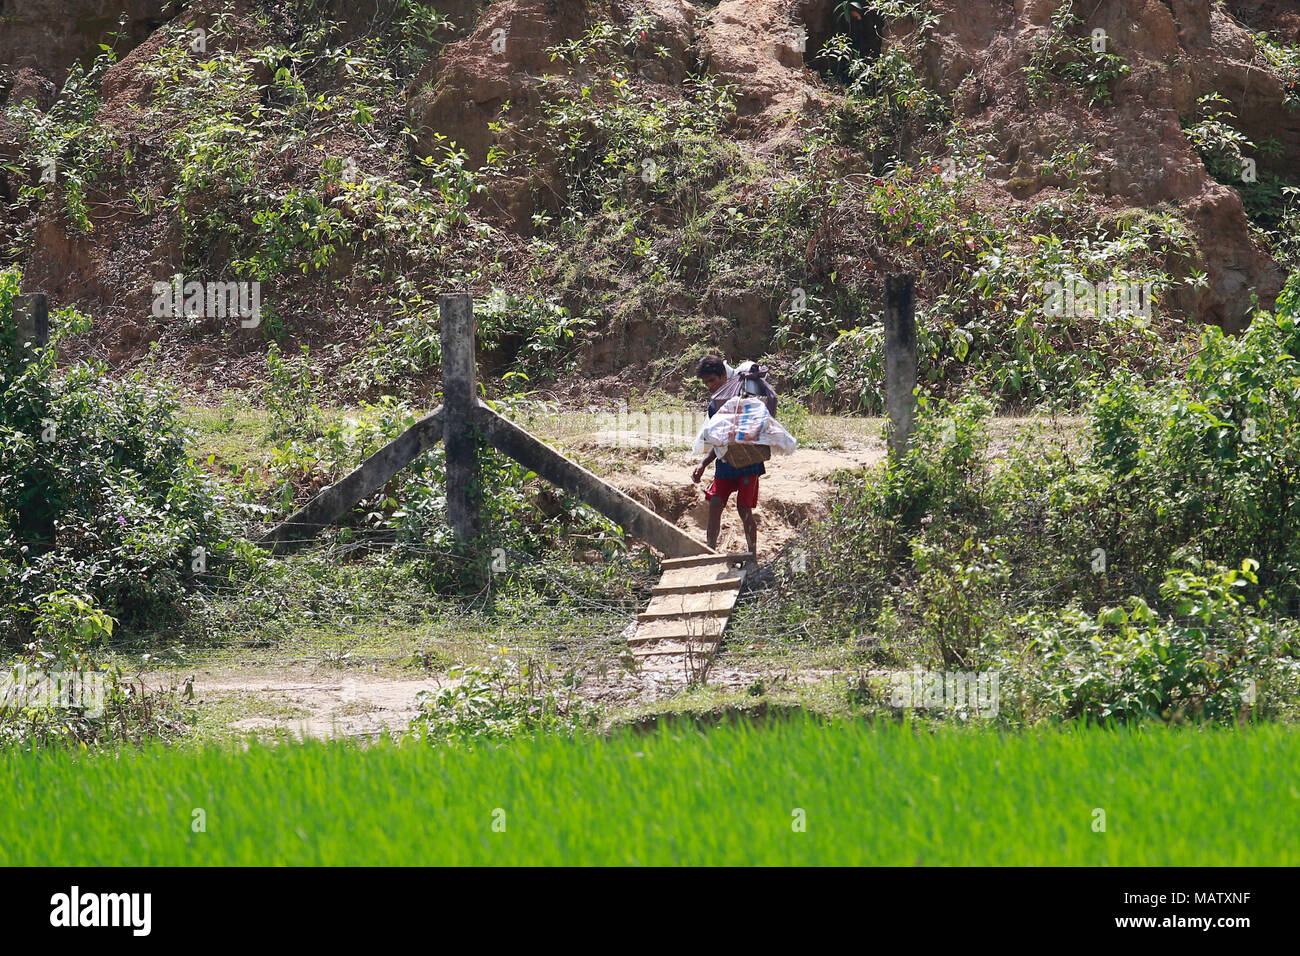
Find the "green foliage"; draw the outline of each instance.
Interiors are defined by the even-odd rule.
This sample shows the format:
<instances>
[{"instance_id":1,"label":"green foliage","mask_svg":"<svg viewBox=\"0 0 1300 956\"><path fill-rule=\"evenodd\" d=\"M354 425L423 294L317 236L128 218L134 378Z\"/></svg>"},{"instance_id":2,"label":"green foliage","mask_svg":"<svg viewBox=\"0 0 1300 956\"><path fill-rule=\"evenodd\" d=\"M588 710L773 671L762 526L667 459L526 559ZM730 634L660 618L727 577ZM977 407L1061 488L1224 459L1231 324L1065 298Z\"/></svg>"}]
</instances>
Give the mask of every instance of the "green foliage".
<instances>
[{"instance_id":1,"label":"green foliage","mask_svg":"<svg viewBox=\"0 0 1300 956\"><path fill-rule=\"evenodd\" d=\"M592 722L595 711L573 695L580 678L570 669L557 683L549 668L532 659L520 662L506 657L482 667L453 668L447 675L453 684L435 692L422 692L417 699L422 710L410 723L411 734L432 744L447 742L466 743L483 742L539 733L572 734Z\"/></svg>"},{"instance_id":2,"label":"green foliage","mask_svg":"<svg viewBox=\"0 0 1300 956\"><path fill-rule=\"evenodd\" d=\"M913 538L924 529L959 543L987 512L983 455L987 440L982 424L992 410L988 402L974 394L956 403L926 398L907 455L887 461L881 470L839 476L829 515L805 534L798 545L808 556L809 570L780 579L776 603L765 612L796 624L809 634L864 639L876 632L877 615L889 602L890 588L914 571L918 557L926 567L939 568L944 562L936 552L913 545ZM937 635L931 644L948 645L950 641ZM881 657L889 662L893 655L887 650ZM950 653L959 657L963 651L953 648ZM908 641L919 643L914 634Z\"/></svg>"},{"instance_id":3,"label":"green foliage","mask_svg":"<svg viewBox=\"0 0 1300 956\"><path fill-rule=\"evenodd\" d=\"M60 373L54 361L60 337L86 328L85 319L65 309L55 315L54 341L10 364L20 275L11 269L0 274L0 490L0 631L11 651L21 651L17 664L0 679L0 747L88 746L174 737L184 731L185 717L171 695L138 687L101 659L117 618L128 625L155 626L178 614L194 581L194 554L216 561L226 542L212 489L186 456L173 400L139 375L122 382L111 382L103 365L78 365ZM86 696L63 699L69 686L90 691Z\"/></svg>"},{"instance_id":4,"label":"green foliage","mask_svg":"<svg viewBox=\"0 0 1300 956\"><path fill-rule=\"evenodd\" d=\"M918 579L916 587L921 599L917 601L916 615L918 619L921 653L950 669L970 670L984 658L983 650L991 630L999 624L1005 614L1006 590L1012 573L1004 556L996 546L966 538L957 543L955 537L936 535L914 538L912 559Z\"/></svg>"},{"instance_id":5,"label":"green foliage","mask_svg":"<svg viewBox=\"0 0 1300 956\"><path fill-rule=\"evenodd\" d=\"M1300 597L1300 551L1295 544L1300 527L1300 504L1293 476L1300 465L1300 439L1293 412L1300 390L1300 335L1296 322L1300 281L1293 277L1273 316L1259 312L1247 332L1238 339L1226 338L1218 328L1207 328L1183 380L1149 387L1119 376L1100 391L1093 408L1094 452L1074 476L1062 480L1054 496L1064 534L1085 535L1111 554L1111 564L1138 576L1140 568L1161 565L1160 557L1186 546L1219 563L1234 564L1246 555L1259 561L1266 585L1290 603Z\"/></svg>"},{"instance_id":6,"label":"green foliage","mask_svg":"<svg viewBox=\"0 0 1300 956\"><path fill-rule=\"evenodd\" d=\"M736 108L730 92L717 86L715 79L703 74L686 78L684 99L665 99L629 82L629 56L622 51L639 43L636 19L627 26L619 29L607 21L598 22L583 37L551 49L551 57L568 65L567 75L548 77L542 109L542 130L545 146L558 155L571 215L589 214L635 198L664 202L679 194L712 165L711 142Z\"/></svg>"},{"instance_id":7,"label":"green foliage","mask_svg":"<svg viewBox=\"0 0 1300 956\"><path fill-rule=\"evenodd\" d=\"M429 52L427 46L450 22L426 4L402 3L392 11L401 27L390 34L344 38L343 26L313 10L293 36L265 23L261 46L229 42L232 25L220 17L207 27L207 51L195 52L183 24L168 26L162 48L140 68L155 82L154 94L142 122L157 135L176 174L157 201L182 221L186 264L229 264L237 274L291 288L292 276L336 279L349 270L377 285L394 286L415 264L426 268L451 251L452 235L470 224L465 208L484 188L477 175L465 168L466 154L448 142L411 161L418 175L407 168L397 147L414 138L400 110L401 73ZM390 154L357 146L322 148L320 141L348 144L360 141L392 146ZM300 164L315 173L285 181L283 164ZM480 242L487 227L476 227L467 241ZM156 202L142 186L136 202ZM273 322L263 329L277 339Z\"/></svg>"},{"instance_id":8,"label":"green foliage","mask_svg":"<svg viewBox=\"0 0 1300 956\"><path fill-rule=\"evenodd\" d=\"M984 163L975 144L954 137L952 158L903 167L864 188L864 202L878 220L881 237L898 248L913 250L920 285L934 290L933 298L917 315L920 370L925 382L947 393L976 381L1006 403L1027 404L1046 400L1076 403L1087 397L1087 380L1126 368L1152 380L1178 367L1180 324L1161 313L1160 303L1174 282L1170 272L1186 264L1195 251L1193 236L1185 223L1169 210L1105 222L1073 222L1069 231L1038 220L1035 213L1022 211L995 219L972 196ZM786 312L776 334L777 345L800 347L793 373L799 388L850 408L876 413L883 403L883 331L874 313L851 329L838 328L825 302L813 294L802 312ZM1147 309L1079 310L1079 314L1053 315L1051 288L1084 288L1083 283L1139 290ZM1206 280L1196 272L1183 281L1193 285Z\"/></svg>"},{"instance_id":9,"label":"green foliage","mask_svg":"<svg viewBox=\"0 0 1300 956\"><path fill-rule=\"evenodd\" d=\"M414 0L400 0L399 5L403 13L400 23L400 32L404 42L405 59L411 71L417 70L436 55L442 45L449 41L454 24L451 18L438 12L432 4L419 3Z\"/></svg>"},{"instance_id":10,"label":"green foliage","mask_svg":"<svg viewBox=\"0 0 1300 956\"><path fill-rule=\"evenodd\" d=\"M1101 43L1090 36L1073 37L1070 32L1081 26L1083 21L1074 10L1074 0L1062 0L1052 14L1050 29L1039 41L1028 62L1023 69L1027 88L1037 97L1046 96L1054 81L1062 82L1085 93L1091 105L1111 103L1115 81L1131 71L1121 56L1108 50L1109 38L1103 37Z\"/></svg>"},{"instance_id":11,"label":"green foliage","mask_svg":"<svg viewBox=\"0 0 1300 956\"><path fill-rule=\"evenodd\" d=\"M484 580L492 580L494 589L520 585L541 594L557 593L544 568L534 563L558 552L571 551L577 542L597 541L607 561L627 550L622 530L591 508L567 496L548 502L545 511L539 508L539 497L546 493L542 480L526 467L484 445L479 448L480 477L475 492L480 504L480 538L471 554L461 553L451 533L447 518L445 452L440 444L407 468L391 490L365 505L367 524L376 531L394 534L400 547L420 556L419 574L428 585L440 593L456 593L482 587Z\"/></svg>"},{"instance_id":12,"label":"green foliage","mask_svg":"<svg viewBox=\"0 0 1300 956\"><path fill-rule=\"evenodd\" d=\"M113 634L113 621L90 597L61 590L40 595L35 609L33 642L25 647L19 662L0 678L0 749L31 749L57 747L104 747L177 737L184 733L192 714L185 711L170 691L151 691L125 678L120 667L104 665L100 659L104 644Z\"/></svg>"},{"instance_id":13,"label":"green foliage","mask_svg":"<svg viewBox=\"0 0 1300 956\"><path fill-rule=\"evenodd\" d=\"M1300 190L1283 179L1256 167L1260 159L1279 156L1281 145L1271 138L1256 143L1234 125L1236 120L1224 96L1215 92L1199 97L1195 121L1183 118L1184 131L1200 155L1209 173L1220 182L1237 190L1249 219L1263 231L1264 238L1281 261L1292 266L1300 264Z\"/></svg>"},{"instance_id":14,"label":"green foliage","mask_svg":"<svg viewBox=\"0 0 1300 956\"><path fill-rule=\"evenodd\" d=\"M104 74L117 59L112 46L100 44L100 52L89 69L79 63L73 63L54 106L48 111L43 111L32 101L10 103L5 110L5 116L16 125L26 142L22 153L30 158L34 169L7 162L4 167L17 176L32 179L18 187L16 202L34 209L49 198L61 197L64 213L74 229L83 233L92 230L89 205L91 191L111 174L112 134L95 120L99 106L99 88ZM30 238L20 231L18 246Z\"/></svg>"},{"instance_id":15,"label":"green foliage","mask_svg":"<svg viewBox=\"0 0 1300 956\"><path fill-rule=\"evenodd\" d=\"M575 346L577 332L596 324L590 318L573 316L568 308L533 295L518 295L496 289L475 312L478 346L486 353L497 353L497 361L529 380L551 380L567 372L566 363Z\"/></svg>"},{"instance_id":16,"label":"green foliage","mask_svg":"<svg viewBox=\"0 0 1300 956\"><path fill-rule=\"evenodd\" d=\"M262 397L271 418L272 427L270 437L278 439L309 439L319 435L323 427L323 416L317 403L323 383L320 376L311 366L309 348L304 344L296 356L285 358L277 344L273 343L267 349L267 364L268 378Z\"/></svg>"},{"instance_id":17,"label":"green foliage","mask_svg":"<svg viewBox=\"0 0 1300 956\"><path fill-rule=\"evenodd\" d=\"M254 229L247 239L250 256L232 263L236 273L260 281L269 281L296 270L304 274L325 269L337 251L352 240L353 231L340 209L326 205L317 195L291 188L275 205L269 205L252 214Z\"/></svg>"},{"instance_id":18,"label":"green foliage","mask_svg":"<svg viewBox=\"0 0 1300 956\"><path fill-rule=\"evenodd\" d=\"M176 401L142 372L114 382L101 364L80 364L59 372L55 359L58 326L53 344L37 352L21 372L0 371L0 576L0 627L11 640L31 638L34 611L43 595L59 591L90 595L104 612L128 624L162 622L178 610L193 579L193 551L201 547L214 563L226 542L213 489L185 452L186 433L176 419ZM11 325L12 316L0 314L0 326Z\"/></svg>"},{"instance_id":19,"label":"green foliage","mask_svg":"<svg viewBox=\"0 0 1300 956\"><path fill-rule=\"evenodd\" d=\"M1121 606L1105 606L1092 615L1073 607L1055 612L1034 611L1015 621L1011 628L1025 643L1004 662L1003 673L1012 677L1005 699L1022 709L1024 718L1050 713L1094 722L1160 720L1205 720L1226 723L1280 714L1300 689L1300 663L1294 658L1300 633L1294 621L1268 620L1249 607L1239 589L1257 582L1254 561L1244 561L1239 571L1211 565L1169 571L1160 589L1161 603L1169 609L1164 617L1141 597L1131 597Z\"/></svg>"},{"instance_id":20,"label":"green foliage","mask_svg":"<svg viewBox=\"0 0 1300 956\"><path fill-rule=\"evenodd\" d=\"M1262 59L1266 66L1276 74L1282 83L1284 94L1284 106L1290 111L1300 110L1300 46L1276 41L1265 32L1254 33L1256 55Z\"/></svg>"},{"instance_id":21,"label":"green foliage","mask_svg":"<svg viewBox=\"0 0 1300 956\"><path fill-rule=\"evenodd\" d=\"M827 63L847 80L847 95L837 117L837 132L841 143L856 147L870 156L874 172L883 173L891 163L910 158L916 146L926 138L942 132L951 121L951 111L944 97L930 88L903 47L892 47L873 60L867 60L854 50L847 35L837 34L824 43L817 60Z\"/></svg>"},{"instance_id":22,"label":"green foliage","mask_svg":"<svg viewBox=\"0 0 1300 956\"><path fill-rule=\"evenodd\" d=\"M852 637L859 654L876 663L895 663L903 654L926 666L998 668L1020 703L1006 708L1005 720L1187 718L1231 723L1240 713L1273 717L1293 712L1296 698L1295 638L1300 607L1300 499L1293 484L1300 467L1300 440L1291 411L1300 399L1299 281L1293 278L1274 315L1258 314L1248 332L1233 340L1210 328L1184 374L1149 385L1132 375L1117 375L1095 390L1082 449L1068 450L1031 435L990 464L983 427L990 406L975 397L956 404L923 400L913 446L878 472L843 479L830 515L799 542L814 567L779 581L771 612L828 641ZM1244 710L1247 682L1268 690L1267 702Z\"/></svg>"},{"instance_id":23,"label":"green foliage","mask_svg":"<svg viewBox=\"0 0 1300 956\"><path fill-rule=\"evenodd\" d=\"M840 0L835 4L834 11L839 22L844 23L860 17L869 12L875 13L890 20L908 19L914 22L919 32L924 33L939 23L940 16L933 11L925 0Z\"/></svg>"},{"instance_id":24,"label":"green foliage","mask_svg":"<svg viewBox=\"0 0 1300 956\"><path fill-rule=\"evenodd\" d=\"M988 438L983 424L992 413L992 407L986 399L971 393L958 402L933 401L923 394L918 397L918 421L906 455L888 464L883 476L877 513L907 528L915 528L925 519L965 525L977 519L983 505L984 457Z\"/></svg>"}]
</instances>

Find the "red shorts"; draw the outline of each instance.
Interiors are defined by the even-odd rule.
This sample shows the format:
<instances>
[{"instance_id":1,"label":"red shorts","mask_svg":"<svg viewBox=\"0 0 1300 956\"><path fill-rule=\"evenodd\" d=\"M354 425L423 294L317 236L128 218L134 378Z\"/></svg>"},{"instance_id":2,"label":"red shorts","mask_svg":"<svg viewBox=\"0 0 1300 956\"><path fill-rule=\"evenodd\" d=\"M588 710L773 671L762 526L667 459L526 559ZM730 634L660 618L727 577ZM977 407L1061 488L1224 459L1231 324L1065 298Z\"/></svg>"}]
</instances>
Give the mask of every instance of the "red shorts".
<instances>
[{"instance_id":1,"label":"red shorts","mask_svg":"<svg viewBox=\"0 0 1300 956\"><path fill-rule=\"evenodd\" d=\"M716 496L720 496L724 505L733 492L737 493L737 507L752 508L757 507L759 479L759 475L751 475L738 478L726 479L714 478L709 488L705 493L706 500L710 501Z\"/></svg>"}]
</instances>

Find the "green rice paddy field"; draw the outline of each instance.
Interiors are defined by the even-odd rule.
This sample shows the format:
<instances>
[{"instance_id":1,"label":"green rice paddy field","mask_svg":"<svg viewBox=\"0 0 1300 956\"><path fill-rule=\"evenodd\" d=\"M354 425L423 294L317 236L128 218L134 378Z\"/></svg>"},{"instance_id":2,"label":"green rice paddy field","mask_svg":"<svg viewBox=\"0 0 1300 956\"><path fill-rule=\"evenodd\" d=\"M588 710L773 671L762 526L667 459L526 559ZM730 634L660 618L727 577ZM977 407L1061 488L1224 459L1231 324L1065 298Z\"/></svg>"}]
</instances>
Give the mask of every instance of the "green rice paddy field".
<instances>
[{"instance_id":1,"label":"green rice paddy field","mask_svg":"<svg viewBox=\"0 0 1300 956\"><path fill-rule=\"evenodd\" d=\"M1294 865L1300 862L1300 732L1276 724L1213 732L1191 729L1091 730L1014 734L959 729L934 732L904 725L828 724L803 718L774 723L722 725L703 732L683 725L606 737L524 739L470 750L421 744L283 743L249 748L155 749L100 755L50 752L0 754L1 865L629 864L1144 865Z\"/></svg>"}]
</instances>

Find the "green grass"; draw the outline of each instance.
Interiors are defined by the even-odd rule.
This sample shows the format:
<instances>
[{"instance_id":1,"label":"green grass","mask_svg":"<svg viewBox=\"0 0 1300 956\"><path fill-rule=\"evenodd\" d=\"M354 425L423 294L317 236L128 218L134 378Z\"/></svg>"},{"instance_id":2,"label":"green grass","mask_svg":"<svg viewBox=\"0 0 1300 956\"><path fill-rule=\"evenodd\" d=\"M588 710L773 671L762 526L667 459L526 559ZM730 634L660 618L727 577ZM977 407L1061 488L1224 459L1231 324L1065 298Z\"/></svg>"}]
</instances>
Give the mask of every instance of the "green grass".
<instances>
[{"instance_id":1,"label":"green grass","mask_svg":"<svg viewBox=\"0 0 1300 956\"><path fill-rule=\"evenodd\" d=\"M0 819L20 821L0 844L0 865L463 864L719 864L1296 865L1300 854L1300 734L1276 725L1210 732L1192 730L1086 731L1015 735L957 729L928 734L907 726L827 725L796 719L767 725L721 725L705 733L679 727L644 736L530 739L470 752L411 743L359 749L339 743L190 751L157 749L101 757L53 752L0 755ZM193 809L206 812L206 832L192 832ZM796 808L806 813L806 833L792 828ZM1093 829L1097 809L1106 811L1105 833ZM492 829L497 810L504 811L505 832Z\"/></svg>"}]
</instances>

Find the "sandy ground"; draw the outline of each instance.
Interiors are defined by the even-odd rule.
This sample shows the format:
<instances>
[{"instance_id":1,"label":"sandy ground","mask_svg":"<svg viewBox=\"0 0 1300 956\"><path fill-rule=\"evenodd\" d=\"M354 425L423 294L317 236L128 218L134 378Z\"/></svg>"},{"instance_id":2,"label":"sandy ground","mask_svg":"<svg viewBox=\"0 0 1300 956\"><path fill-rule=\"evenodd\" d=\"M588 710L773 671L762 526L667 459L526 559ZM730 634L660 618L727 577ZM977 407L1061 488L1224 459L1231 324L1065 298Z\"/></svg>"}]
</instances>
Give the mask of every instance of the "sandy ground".
<instances>
[{"instance_id":1,"label":"sandy ground","mask_svg":"<svg viewBox=\"0 0 1300 956\"><path fill-rule=\"evenodd\" d=\"M766 463L767 471L760 479L757 514L759 521L759 561L769 558L797 534L802 526L825 513L831 486L827 476L838 470L857 468L880 461L885 456L885 449L856 445L832 451L798 449L791 456L775 457ZM711 465L698 485L692 485L690 474L698 461L687 451L662 462L644 463L636 473L611 476L610 481L645 503L657 504L665 489L670 489L684 506L678 515L669 510L677 524L703 539L706 531L708 507L703 494L714 472ZM746 550L743 528L736 514L734 495L724 515L718 549L729 552Z\"/></svg>"},{"instance_id":2,"label":"sandy ground","mask_svg":"<svg viewBox=\"0 0 1300 956\"><path fill-rule=\"evenodd\" d=\"M288 733L300 738L373 737L387 730L403 730L417 711L417 693L437 690L447 682L436 677L404 679L352 669L339 669L293 663L281 667L213 665L193 671L195 698L210 707L231 712L233 718L225 726L232 732ZM833 450L800 449L790 456L773 458L761 480L758 512L760 519L759 560L768 560L806 524L825 512L831 486L827 478L832 472L879 462L885 454L883 446L864 443ZM608 480L703 539L708 511L702 496L712 471L711 467L699 486L691 484L690 473L697 461L687 448L677 447L658 460L639 462L634 469L608 474ZM685 683L683 675L647 671L634 673L620 668L589 674L580 689L582 696L605 704L622 705L653 702L675 694ZM763 675L729 666L724 651L708 670L708 685L724 689L745 688ZM743 531L732 502L724 518L720 548L739 551L744 549ZM149 683L180 687L188 674L162 670L149 677Z\"/></svg>"},{"instance_id":3,"label":"sandy ground","mask_svg":"<svg viewBox=\"0 0 1300 956\"><path fill-rule=\"evenodd\" d=\"M272 736L284 732L299 738L374 737L386 730L404 729L417 712L417 694L426 691L435 692L448 682L435 677L419 679L397 679L356 671L343 671L296 664L273 668L238 669L226 666L204 667L193 672L194 699L202 705L249 714L224 724L228 730L239 733L266 732ZM148 678L146 683L183 686L184 676L171 671Z\"/></svg>"}]
</instances>

